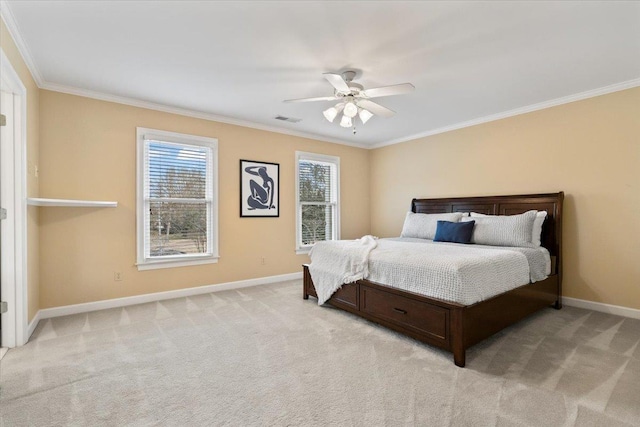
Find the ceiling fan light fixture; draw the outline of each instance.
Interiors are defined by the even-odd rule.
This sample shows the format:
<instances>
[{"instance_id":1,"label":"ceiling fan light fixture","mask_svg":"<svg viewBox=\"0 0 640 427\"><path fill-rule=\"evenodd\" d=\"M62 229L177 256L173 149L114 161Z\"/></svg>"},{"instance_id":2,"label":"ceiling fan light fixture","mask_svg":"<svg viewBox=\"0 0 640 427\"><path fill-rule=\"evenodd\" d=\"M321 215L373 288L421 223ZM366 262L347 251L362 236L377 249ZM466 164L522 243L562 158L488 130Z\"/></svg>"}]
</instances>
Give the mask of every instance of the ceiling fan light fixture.
<instances>
[{"instance_id":1,"label":"ceiling fan light fixture","mask_svg":"<svg viewBox=\"0 0 640 427\"><path fill-rule=\"evenodd\" d=\"M356 116L358 112L358 107L352 102L346 102L344 108L344 115L350 117L348 118L352 118Z\"/></svg>"},{"instance_id":2,"label":"ceiling fan light fixture","mask_svg":"<svg viewBox=\"0 0 640 427\"><path fill-rule=\"evenodd\" d=\"M337 115L342 111L344 107L344 103L339 103L332 107L331 107L324 111L323 112L324 117L330 122L333 122Z\"/></svg>"},{"instance_id":3,"label":"ceiling fan light fixture","mask_svg":"<svg viewBox=\"0 0 640 427\"><path fill-rule=\"evenodd\" d=\"M351 127L352 125L352 121L351 117L350 117L345 114L342 117L340 124L340 126L347 128Z\"/></svg>"},{"instance_id":4,"label":"ceiling fan light fixture","mask_svg":"<svg viewBox=\"0 0 640 427\"><path fill-rule=\"evenodd\" d=\"M365 124L373 115L370 111L361 108L359 112L359 116L363 124Z\"/></svg>"},{"instance_id":5,"label":"ceiling fan light fixture","mask_svg":"<svg viewBox=\"0 0 640 427\"><path fill-rule=\"evenodd\" d=\"M338 111L335 107L331 107L326 110L323 111L323 114L326 119L330 122L333 122L336 117L338 113Z\"/></svg>"}]
</instances>

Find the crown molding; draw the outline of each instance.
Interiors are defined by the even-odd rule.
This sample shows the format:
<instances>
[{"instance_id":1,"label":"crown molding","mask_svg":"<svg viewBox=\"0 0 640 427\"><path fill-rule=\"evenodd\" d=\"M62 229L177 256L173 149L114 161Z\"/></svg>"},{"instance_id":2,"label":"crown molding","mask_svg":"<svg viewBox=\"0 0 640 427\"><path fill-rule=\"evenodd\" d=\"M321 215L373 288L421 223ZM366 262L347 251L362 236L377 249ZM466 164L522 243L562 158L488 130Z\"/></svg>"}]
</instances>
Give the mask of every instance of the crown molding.
<instances>
[{"instance_id":1,"label":"crown molding","mask_svg":"<svg viewBox=\"0 0 640 427\"><path fill-rule=\"evenodd\" d=\"M374 149L397 144L452 131L464 128L494 121L510 117L540 110L556 106L586 99L599 96L640 86L640 78L634 79L583 92L558 98L503 112L470 120L424 132L396 139L382 143L372 145L369 149Z\"/></svg>"},{"instance_id":2,"label":"crown molding","mask_svg":"<svg viewBox=\"0 0 640 427\"><path fill-rule=\"evenodd\" d=\"M316 134L303 132L266 125L262 124L199 111L186 109L127 97L120 96L63 85L45 82L40 88L46 90L84 97L99 100L121 104L195 118L272 132L337 144L367 149L371 146L332 138Z\"/></svg>"},{"instance_id":3,"label":"crown molding","mask_svg":"<svg viewBox=\"0 0 640 427\"><path fill-rule=\"evenodd\" d=\"M38 87L42 87L44 80L37 67L28 47L19 30L19 28L7 1L0 0L0 16L4 22L18 50Z\"/></svg>"},{"instance_id":4,"label":"crown molding","mask_svg":"<svg viewBox=\"0 0 640 427\"><path fill-rule=\"evenodd\" d=\"M111 102L175 114L234 125L306 138L332 143L366 149L375 149L410 141L502 119L582 100L636 87L640 86L640 78L626 81L531 105L455 124L373 145L355 143L314 134L285 129L198 111L186 109L124 97L67 86L45 82L39 87L43 89Z\"/></svg>"}]
</instances>

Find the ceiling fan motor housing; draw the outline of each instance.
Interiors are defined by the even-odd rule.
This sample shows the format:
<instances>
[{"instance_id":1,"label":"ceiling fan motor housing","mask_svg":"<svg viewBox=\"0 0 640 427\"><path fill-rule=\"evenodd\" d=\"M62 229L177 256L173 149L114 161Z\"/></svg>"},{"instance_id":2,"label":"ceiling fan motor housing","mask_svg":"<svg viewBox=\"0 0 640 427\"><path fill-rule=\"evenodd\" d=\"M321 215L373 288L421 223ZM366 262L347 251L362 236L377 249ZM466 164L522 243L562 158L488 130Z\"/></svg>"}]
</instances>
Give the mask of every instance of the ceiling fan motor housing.
<instances>
[{"instance_id":1,"label":"ceiling fan motor housing","mask_svg":"<svg viewBox=\"0 0 640 427\"><path fill-rule=\"evenodd\" d=\"M342 73L342 75L343 79L348 83L352 81L355 77L356 76L356 72L354 71L346 71Z\"/></svg>"},{"instance_id":2,"label":"ceiling fan motor housing","mask_svg":"<svg viewBox=\"0 0 640 427\"><path fill-rule=\"evenodd\" d=\"M364 90L363 89L363 85L352 82L356 75L356 71L346 71L341 74L343 79L344 79L348 86L351 90L351 95L358 95L360 91ZM350 94L345 94L348 95Z\"/></svg>"}]
</instances>

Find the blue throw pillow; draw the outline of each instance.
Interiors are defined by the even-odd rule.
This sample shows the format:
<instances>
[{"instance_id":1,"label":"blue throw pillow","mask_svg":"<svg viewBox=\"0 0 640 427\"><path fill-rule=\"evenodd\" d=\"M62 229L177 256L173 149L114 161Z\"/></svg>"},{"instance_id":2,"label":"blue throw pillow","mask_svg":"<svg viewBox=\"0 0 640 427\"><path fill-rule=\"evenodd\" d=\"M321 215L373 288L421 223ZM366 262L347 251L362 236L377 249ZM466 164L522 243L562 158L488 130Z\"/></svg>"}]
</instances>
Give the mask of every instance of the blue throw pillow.
<instances>
[{"instance_id":1,"label":"blue throw pillow","mask_svg":"<svg viewBox=\"0 0 640 427\"><path fill-rule=\"evenodd\" d=\"M460 243L466 244L470 243L474 227L475 221L473 220L466 222L453 222L438 220L434 241Z\"/></svg>"}]
</instances>

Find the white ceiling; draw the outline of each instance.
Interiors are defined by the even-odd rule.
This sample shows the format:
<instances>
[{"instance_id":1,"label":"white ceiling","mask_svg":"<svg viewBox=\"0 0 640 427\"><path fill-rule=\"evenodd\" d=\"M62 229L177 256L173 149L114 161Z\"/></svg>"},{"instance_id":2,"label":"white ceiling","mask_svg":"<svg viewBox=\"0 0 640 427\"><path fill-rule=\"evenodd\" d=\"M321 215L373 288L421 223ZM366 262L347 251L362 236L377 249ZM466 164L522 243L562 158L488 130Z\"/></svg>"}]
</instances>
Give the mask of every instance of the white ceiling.
<instances>
[{"instance_id":1,"label":"white ceiling","mask_svg":"<svg viewBox=\"0 0 640 427\"><path fill-rule=\"evenodd\" d=\"M78 89L210 114L242 123L312 136L321 139L368 146L378 146L453 127L462 123L609 86L640 85L640 2L316 2L88 1L9 1L3 12L8 25L20 34L22 47L39 76L41 87L73 92ZM320 112L332 103L284 104L284 99L332 95L332 90L321 73L358 69L357 81L367 88L409 82L417 88L412 94L378 99L381 104L398 112L390 119L376 117L358 128L357 134L325 120ZM298 124L284 123L273 119L277 114L303 119Z\"/></svg>"}]
</instances>

